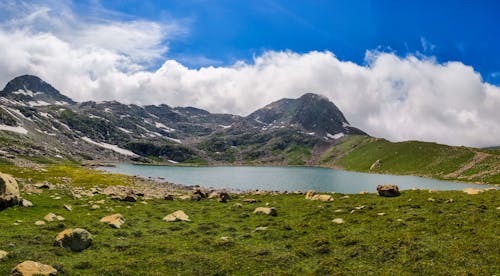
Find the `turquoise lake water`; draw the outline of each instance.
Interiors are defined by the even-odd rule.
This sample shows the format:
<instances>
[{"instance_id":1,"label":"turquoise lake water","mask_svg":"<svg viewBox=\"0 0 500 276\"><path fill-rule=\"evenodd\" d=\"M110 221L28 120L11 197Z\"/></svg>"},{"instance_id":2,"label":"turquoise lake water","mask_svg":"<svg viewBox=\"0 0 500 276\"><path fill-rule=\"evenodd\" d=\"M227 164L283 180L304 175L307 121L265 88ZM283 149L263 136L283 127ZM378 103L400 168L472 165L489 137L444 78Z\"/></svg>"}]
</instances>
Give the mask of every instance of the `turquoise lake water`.
<instances>
[{"instance_id":1,"label":"turquoise lake water","mask_svg":"<svg viewBox=\"0 0 500 276\"><path fill-rule=\"evenodd\" d=\"M198 185L205 188L228 189L237 191L260 190L287 191L303 191L312 190L328 192L351 193L358 193L362 191L376 192L376 185L391 183L398 185L401 190L417 188L422 189L451 190L461 190L468 187L477 188L487 188L492 186L459 183L412 176L404 176L362 173L312 167L259 167L237 166L195 167L163 166L156 166L136 165L120 163L113 167L102 167L101 169L109 172L155 178L162 178L171 183L187 185Z\"/></svg>"}]
</instances>

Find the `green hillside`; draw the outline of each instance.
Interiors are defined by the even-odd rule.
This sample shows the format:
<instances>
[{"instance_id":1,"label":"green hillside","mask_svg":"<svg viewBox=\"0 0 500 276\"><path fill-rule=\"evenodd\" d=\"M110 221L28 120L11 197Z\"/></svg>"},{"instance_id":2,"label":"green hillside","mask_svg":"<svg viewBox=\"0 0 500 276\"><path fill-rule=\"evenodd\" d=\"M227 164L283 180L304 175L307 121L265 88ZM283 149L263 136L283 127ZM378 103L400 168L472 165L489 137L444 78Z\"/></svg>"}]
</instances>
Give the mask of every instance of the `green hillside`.
<instances>
[{"instance_id":1,"label":"green hillside","mask_svg":"<svg viewBox=\"0 0 500 276\"><path fill-rule=\"evenodd\" d=\"M321 156L320 163L323 166L343 168L349 170L367 172L427 176L441 179L500 184L500 151L494 150L486 150L463 147L455 147L433 143L414 141L409 141L393 143L383 139L372 138L364 136L351 136L345 138L337 144L331 147ZM380 159L380 165L370 171L370 166Z\"/></svg>"}]
</instances>

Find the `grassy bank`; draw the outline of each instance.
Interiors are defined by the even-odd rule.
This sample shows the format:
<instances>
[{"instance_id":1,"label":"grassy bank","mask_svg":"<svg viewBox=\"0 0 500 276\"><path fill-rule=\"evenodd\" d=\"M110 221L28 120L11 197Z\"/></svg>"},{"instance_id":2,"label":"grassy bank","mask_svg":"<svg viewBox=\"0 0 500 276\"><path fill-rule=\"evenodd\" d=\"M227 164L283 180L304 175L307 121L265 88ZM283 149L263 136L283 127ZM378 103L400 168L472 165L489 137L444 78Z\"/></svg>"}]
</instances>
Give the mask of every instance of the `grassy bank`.
<instances>
[{"instance_id":1,"label":"grassy bank","mask_svg":"<svg viewBox=\"0 0 500 276\"><path fill-rule=\"evenodd\" d=\"M134 203L111 200L102 194L91 198L75 199L62 190L45 190L41 195L22 195L36 205L31 208L14 207L0 211L0 249L10 252L8 258L0 263L0 275L7 275L16 264L29 259L53 265L68 275L220 275L279 274L286 275L309 274L345 274L446 275L492 275L500 272L499 239L498 191L489 191L476 195L468 195L458 191L431 193L424 191L404 191L400 197L385 198L372 194L343 196L335 193L333 202L306 201L303 195L239 195L226 204L211 200L195 202L184 200L150 200ZM94 235L94 244L88 249L77 254L51 245L57 233L68 227L83 227ZM120 230L99 222L100 218L115 213L122 213L127 221ZM193 222L166 222L161 219L168 214L179 209L187 213ZM50 212L66 217L64 221L47 223L41 227L33 224ZM268 205L277 209L278 215L274 217L252 214L255 207ZM101 179L87 179L99 183L116 183L115 178L125 182L131 179L96 173ZM98 210L91 210L89 201L97 201L102 199L106 200ZM67 167L65 172L77 176L87 169ZM48 166L45 177L56 177L61 169L53 170ZM257 199L257 203L244 203L244 197ZM331 221L341 217L346 223L337 225ZM87 184L88 181L72 181L73 185ZM64 203L73 206L73 211L65 210ZM268 227L261 231L255 231L258 227Z\"/></svg>"}]
</instances>

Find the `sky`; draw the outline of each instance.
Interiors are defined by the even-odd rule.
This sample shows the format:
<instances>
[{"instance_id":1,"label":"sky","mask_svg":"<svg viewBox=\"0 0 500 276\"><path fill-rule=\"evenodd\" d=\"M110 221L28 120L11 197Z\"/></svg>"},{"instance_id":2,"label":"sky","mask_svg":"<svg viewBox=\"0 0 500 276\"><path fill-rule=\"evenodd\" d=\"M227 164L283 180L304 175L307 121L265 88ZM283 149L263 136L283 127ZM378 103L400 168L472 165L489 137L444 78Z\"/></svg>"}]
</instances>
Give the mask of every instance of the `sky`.
<instances>
[{"instance_id":1,"label":"sky","mask_svg":"<svg viewBox=\"0 0 500 276\"><path fill-rule=\"evenodd\" d=\"M124 103L147 104L167 104L173 106L194 106L214 112L247 115L256 109L283 97L294 98L309 92L325 95L341 109L350 123L372 135L393 141L416 140L480 147L500 145L500 1L359 1L284 1L270 0L232 1L186 0L182 1L114 0L99 1L41 0L1 0L0 8L0 86L19 75L34 74L49 82L64 94L76 100L117 100Z\"/></svg>"}]
</instances>

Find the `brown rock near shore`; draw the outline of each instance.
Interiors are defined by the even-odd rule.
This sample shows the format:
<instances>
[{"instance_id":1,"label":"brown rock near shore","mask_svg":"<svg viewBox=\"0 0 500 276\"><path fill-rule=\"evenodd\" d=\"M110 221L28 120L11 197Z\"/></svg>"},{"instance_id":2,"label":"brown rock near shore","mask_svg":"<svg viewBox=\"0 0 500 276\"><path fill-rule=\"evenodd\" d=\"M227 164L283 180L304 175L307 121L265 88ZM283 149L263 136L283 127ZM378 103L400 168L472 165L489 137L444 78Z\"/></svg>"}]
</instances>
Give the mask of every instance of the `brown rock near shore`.
<instances>
[{"instance_id":1,"label":"brown rock near shore","mask_svg":"<svg viewBox=\"0 0 500 276\"><path fill-rule=\"evenodd\" d=\"M179 210L170 214L162 219L168 222L181 221L192 221L188 218L190 217L183 212L185 211Z\"/></svg>"},{"instance_id":2,"label":"brown rock near shore","mask_svg":"<svg viewBox=\"0 0 500 276\"><path fill-rule=\"evenodd\" d=\"M377 186L377 190L379 195L385 197L395 197L400 195L399 189L397 185L391 184L386 184L384 185L379 185Z\"/></svg>"}]
</instances>

